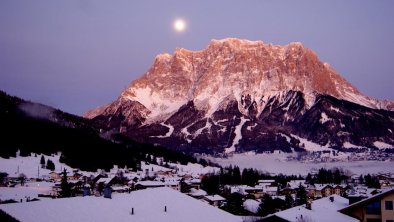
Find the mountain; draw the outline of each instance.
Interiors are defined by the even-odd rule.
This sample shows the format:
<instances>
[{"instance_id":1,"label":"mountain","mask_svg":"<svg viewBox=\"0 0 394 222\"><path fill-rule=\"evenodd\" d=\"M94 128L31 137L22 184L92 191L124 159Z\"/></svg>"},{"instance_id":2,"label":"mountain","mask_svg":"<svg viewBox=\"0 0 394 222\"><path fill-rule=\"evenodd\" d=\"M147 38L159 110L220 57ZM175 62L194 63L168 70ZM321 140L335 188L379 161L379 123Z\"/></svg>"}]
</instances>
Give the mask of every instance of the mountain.
<instances>
[{"instance_id":1,"label":"mountain","mask_svg":"<svg viewBox=\"0 0 394 222\"><path fill-rule=\"evenodd\" d=\"M394 144L394 101L379 101L364 95L337 73L327 63L322 63L314 52L299 43L293 43L283 46L268 44L258 41L252 41L230 38L221 40L212 40L206 49L199 51L191 51L184 49L176 49L174 55L162 54L157 56L152 66L142 77L132 82L114 102L88 112L85 116L91 119L107 131L117 131L128 137L139 141L164 145L181 151L210 153L281 150L285 151L296 150L353 147L392 148Z\"/></svg>"},{"instance_id":2,"label":"mountain","mask_svg":"<svg viewBox=\"0 0 394 222\"><path fill-rule=\"evenodd\" d=\"M18 150L21 156L27 156L33 153L41 153L49 155L61 152L60 160L73 168L79 168L82 170L95 171L98 169L110 169L115 165L122 167L127 166L134 169L141 160L147 161L151 161L151 155L175 162L187 163L188 162L197 162L194 158L165 148L148 144L141 144L120 136L113 137L109 141L105 135L100 135L96 125L90 120L63 112L59 110L45 105L23 100L23 99L9 95L4 92L0 91L0 157L7 158L15 156Z\"/></svg>"}]
</instances>

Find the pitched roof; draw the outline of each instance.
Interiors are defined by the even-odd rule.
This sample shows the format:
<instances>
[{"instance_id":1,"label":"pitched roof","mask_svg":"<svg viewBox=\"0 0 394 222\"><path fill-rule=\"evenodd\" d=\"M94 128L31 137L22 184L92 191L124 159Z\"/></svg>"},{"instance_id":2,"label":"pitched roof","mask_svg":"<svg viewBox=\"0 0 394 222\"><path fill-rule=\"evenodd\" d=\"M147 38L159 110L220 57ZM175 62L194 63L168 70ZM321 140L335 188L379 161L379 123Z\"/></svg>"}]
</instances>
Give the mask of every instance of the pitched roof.
<instances>
[{"instance_id":1,"label":"pitched roof","mask_svg":"<svg viewBox=\"0 0 394 222\"><path fill-rule=\"evenodd\" d=\"M151 221L174 222L182 222L184 221L197 222L203 221L210 222L224 221L229 222L241 222L242 218L231 214L181 193L168 188L155 188L131 192L130 194L113 194L111 199L100 197L91 196L85 197L63 198L59 199L3 205L0 205L0 209L22 222L31 221L52 221L65 222L72 221L76 222L97 221L138 222ZM133 207L134 214L130 215ZM166 206L167 211L163 210Z\"/></svg>"},{"instance_id":2,"label":"pitched roof","mask_svg":"<svg viewBox=\"0 0 394 222\"><path fill-rule=\"evenodd\" d=\"M214 195L205 196L206 199L210 201L222 201L226 200L226 199L219 195L216 194Z\"/></svg>"},{"instance_id":3,"label":"pitched roof","mask_svg":"<svg viewBox=\"0 0 394 222\"><path fill-rule=\"evenodd\" d=\"M380 199L385 197L386 196L394 193L394 187L383 192L372 196L368 198L352 204L344 208L339 210L341 212L347 212L347 211L355 208L361 206L365 205Z\"/></svg>"},{"instance_id":4,"label":"pitched roof","mask_svg":"<svg viewBox=\"0 0 394 222\"><path fill-rule=\"evenodd\" d=\"M338 195L331 195L331 196L319 199L312 202L312 206L311 211L303 206L299 206L275 213L274 215L286 220L291 221L296 221L304 219L308 221L331 222L331 221L354 222L358 221L356 219L341 213L338 210L348 205L349 200ZM333 197L333 201L330 200L330 197Z\"/></svg>"}]
</instances>

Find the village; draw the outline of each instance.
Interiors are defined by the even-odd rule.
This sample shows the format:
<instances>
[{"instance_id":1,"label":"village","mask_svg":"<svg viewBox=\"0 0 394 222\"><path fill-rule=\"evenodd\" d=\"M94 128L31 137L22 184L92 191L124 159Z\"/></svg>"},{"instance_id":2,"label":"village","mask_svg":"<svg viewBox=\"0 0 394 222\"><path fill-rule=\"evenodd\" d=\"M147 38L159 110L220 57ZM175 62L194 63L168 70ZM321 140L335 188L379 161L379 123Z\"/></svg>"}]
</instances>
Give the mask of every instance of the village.
<instances>
[{"instance_id":1,"label":"village","mask_svg":"<svg viewBox=\"0 0 394 222\"><path fill-rule=\"evenodd\" d=\"M340 151L329 150L308 152L300 152L295 155L290 155L287 157L287 161L300 161L306 163L313 163L336 162L340 162L363 161L394 161L394 153L388 151L391 150L384 150L368 149L353 149L354 152L349 152L349 150L345 150L344 152Z\"/></svg>"},{"instance_id":2,"label":"village","mask_svg":"<svg viewBox=\"0 0 394 222\"><path fill-rule=\"evenodd\" d=\"M272 175L262 174L252 169L245 169L241 172L237 166L221 168L216 166L206 166L196 163L190 163L183 165L176 163L165 162L160 158L156 158L156 160L150 163L142 161L137 169L119 168L115 166L109 171L86 172L71 168L55 171L51 171L47 174L42 174L39 178L27 177L22 173L15 177L9 176L5 173L1 173L0 182L0 209L6 210L8 206L36 202L45 202L84 197L95 197L115 200L122 195L134 195L140 192L150 192L156 188L165 192L176 192L222 211L223 210L242 219L242 221L267 221L286 212L285 216L300 217L292 214L292 209L302 207L308 210L315 203L333 199L342 201L340 206L332 214L344 215L337 210L392 190L394 186L394 174L358 175L347 175L338 169L322 169L312 172L305 177L301 176ZM176 201L165 195L169 202Z\"/></svg>"}]
</instances>

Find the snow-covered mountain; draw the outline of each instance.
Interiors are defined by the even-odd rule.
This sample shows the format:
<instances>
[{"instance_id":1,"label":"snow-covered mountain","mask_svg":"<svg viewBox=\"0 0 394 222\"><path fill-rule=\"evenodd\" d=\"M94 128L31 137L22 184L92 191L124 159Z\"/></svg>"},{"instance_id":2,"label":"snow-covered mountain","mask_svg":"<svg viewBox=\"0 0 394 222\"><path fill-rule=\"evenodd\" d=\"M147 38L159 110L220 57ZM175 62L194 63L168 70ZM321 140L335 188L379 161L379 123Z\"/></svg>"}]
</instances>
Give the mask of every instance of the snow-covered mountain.
<instances>
[{"instance_id":1,"label":"snow-covered mountain","mask_svg":"<svg viewBox=\"0 0 394 222\"><path fill-rule=\"evenodd\" d=\"M157 143L174 148L192 152L224 152L255 150L259 151L278 149L289 151L291 148L302 149L310 143L323 147L342 147L348 145L373 147L377 144L392 147L394 143L394 101L379 101L364 95L337 73L327 64L320 61L316 54L299 43L293 43L283 46L268 44L258 41L252 41L229 38L221 40L212 40L206 49L199 51L191 51L184 49L177 49L173 55L163 54L157 56L151 68L140 78L132 82L113 103L90 111L85 115L101 124L108 130L116 130L130 137L143 142Z\"/></svg>"}]
</instances>

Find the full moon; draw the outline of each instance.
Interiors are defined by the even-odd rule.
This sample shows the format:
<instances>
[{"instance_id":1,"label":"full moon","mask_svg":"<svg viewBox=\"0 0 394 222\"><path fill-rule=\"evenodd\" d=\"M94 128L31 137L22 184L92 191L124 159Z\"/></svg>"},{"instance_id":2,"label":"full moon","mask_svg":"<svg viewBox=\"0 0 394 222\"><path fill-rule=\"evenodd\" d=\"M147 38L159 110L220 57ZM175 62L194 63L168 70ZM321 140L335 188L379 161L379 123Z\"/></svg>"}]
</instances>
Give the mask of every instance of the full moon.
<instances>
[{"instance_id":1,"label":"full moon","mask_svg":"<svg viewBox=\"0 0 394 222\"><path fill-rule=\"evenodd\" d=\"M175 20L173 24L175 31L179 32L183 32L186 28L186 23L185 21L181 19L176 19L178 20Z\"/></svg>"}]
</instances>

